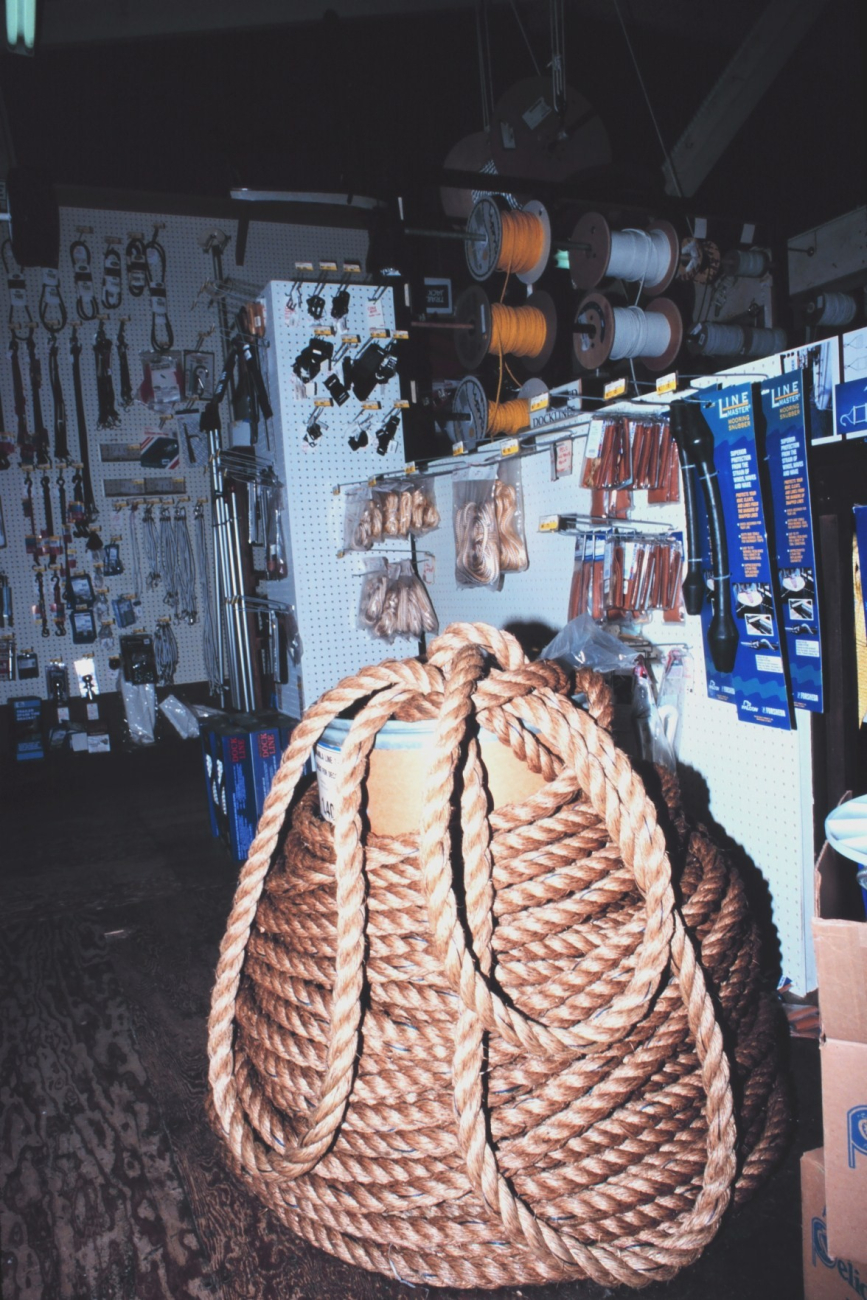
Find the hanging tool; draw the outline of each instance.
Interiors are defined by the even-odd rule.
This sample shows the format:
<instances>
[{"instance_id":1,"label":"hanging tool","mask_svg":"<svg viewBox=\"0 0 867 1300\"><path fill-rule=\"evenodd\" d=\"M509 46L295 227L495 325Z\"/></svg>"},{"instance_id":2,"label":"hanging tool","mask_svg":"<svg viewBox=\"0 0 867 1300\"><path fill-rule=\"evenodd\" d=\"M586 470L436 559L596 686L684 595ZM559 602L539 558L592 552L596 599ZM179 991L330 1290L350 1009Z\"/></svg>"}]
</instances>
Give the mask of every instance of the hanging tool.
<instances>
[{"instance_id":1,"label":"hanging tool","mask_svg":"<svg viewBox=\"0 0 867 1300\"><path fill-rule=\"evenodd\" d=\"M44 638L50 637L50 631L48 610L46 601L45 586L45 573L41 566L37 565L34 569L38 595L38 613L41 623L41 633Z\"/></svg>"},{"instance_id":2,"label":"hanging tool","mask_svg":"<svg viewBox=\"0 0 867 1300\"><path fill-rule=\"evenodd\" d=\"M41 477L41 482L46 533L48 537L54 536L54 526L51 496L51 483L49 475L46 471Z\"/></svg>"},{"instance_id":3,"label":"hanging tool","mask_svg":"<svg viewBox=\"0 0 867 1300\"><path fill-rule=\"evenodd\" d=\"M26 400L19 358L19 339L13 328L10 339L9 354L12 373L14 403L17 425L17 444L22 465L33 465L35 458L35 448L30 436L27 423Z\"/></svg>"},{"instance_id":4,"label":"hanging tool","mask_svg":"<svg viewBox=\"0 0 867 1300\"><path fill-rule=\"evenodd\" d=\"M120 307L122 298L121 261L119 249L120 239L113 236L106 236L103 260L102 306L108 310L115 310Z\"/></svg>"},{"instance_id":5,"label":"hanging tool","mask_svg":"<svg viewBox=\"0 0 867 1300\"><path fill-rule=\"evenodd\" d=\"M148 272L145 251L145 243L143 235L133 232L129 234L126 250L127 288L132 297L140 297L148 285Z\"/></svg>"}]
</instances>

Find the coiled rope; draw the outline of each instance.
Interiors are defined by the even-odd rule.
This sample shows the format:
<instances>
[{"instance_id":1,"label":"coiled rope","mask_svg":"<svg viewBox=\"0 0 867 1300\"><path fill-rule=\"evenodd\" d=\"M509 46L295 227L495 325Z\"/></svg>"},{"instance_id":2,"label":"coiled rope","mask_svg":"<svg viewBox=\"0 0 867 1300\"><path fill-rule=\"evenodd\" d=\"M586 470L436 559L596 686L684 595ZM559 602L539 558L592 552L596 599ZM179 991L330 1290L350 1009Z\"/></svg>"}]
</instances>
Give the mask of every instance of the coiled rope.
<instances>
[{"instance_id":1,"label":"coiled rope","mask_svg":"<svg viewBox=\"0 0 867 1300\"><path fill-rule=\"evenodd\" d=\"M483 625L456 624L432 644L429 660L381 663L344 680L307 711L283 757L241 876L221 949L208 1028L212 1116L237 1170L290 1229L346 1261L418 1284L490 1287L580 1278L635 1287L671 1277L697 1257L714 1235L733 1191L748 1192L766 1171L785 1135L786 1108L773 1043L773 1005L761 992L756 939L738 878L704 836L676 818L671 843L686 859L675 902L671 863L654 805L628 760L609 738L611 695L596 674L581 672L576 683L554 663L529 664L513 637ZM419 833L398 839L365 835L362 818L364 775L377 732L394 715L437 718ZM347 709L357 710L341 754L333 829L318 818L313 791L295 800L304 763L326 726ZM546 783L524 803L490 811L475 722L512 749ZM291 826L279 861L270 865L292 800ZM585 691L598 722L568 698L576 686ZM460 843L452 843L453 814L460 807Z\"/></svg>"},{"instance_id":2,"label":"coiled rope","mask_svg":"<svg viewBox=\"0 0 867 1300\"><path fill-rule=\"evenodd\" d=\"M501 303L492 303L491 308L491 324L489 352L495 355L509 354L525 357L538 357L544 349L547 339L547 326L544 314L537 308L530 306L513 308Z\"/></svg>"},{"instance_id":3,"label":"coiled rope","mask_svg":"<svg viewBox=\"0 0 867 1300\"><path fill-rule=\"evenodd\" d=\"M503 212L501 216L501 245L497 263L497 270L522 275L534 269L544 255L545 241L545 229L539 217L533 213L518 210L514 212Z\"/></svg>"}]
</instances>

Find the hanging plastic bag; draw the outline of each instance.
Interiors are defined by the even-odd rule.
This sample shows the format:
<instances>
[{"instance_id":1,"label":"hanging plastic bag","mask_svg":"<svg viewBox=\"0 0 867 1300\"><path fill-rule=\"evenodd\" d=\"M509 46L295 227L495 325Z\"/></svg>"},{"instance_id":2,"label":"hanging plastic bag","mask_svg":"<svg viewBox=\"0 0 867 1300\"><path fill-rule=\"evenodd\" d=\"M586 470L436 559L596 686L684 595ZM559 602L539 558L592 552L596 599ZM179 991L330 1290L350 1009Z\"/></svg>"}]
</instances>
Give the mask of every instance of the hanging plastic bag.
<instances>
[{"instance_id":1,"label":"hanging plastic bag","mask_svg":"<svg viewBox=\"0 0 867 1300\"><path fill-rule=\"evenodd\" d=\"M453 502L453 521L455 544L455 578L459 586L480 586L498 590L501 585L501 570L495 494L497 479L488 471L478 468L456 476L454 481Z\"/></svg>"},{"instance_id":2,"label":"hanging plastic bag","mask_svg":"<svg viewBox=\"0 0 867 1300\"><path fill-rule=\"evenodd\" d=\"M159 709L183 739L192 739L199 736L199 721L191 709L174 695L168 695L159 704Z\"/></svg>"},{"instance_id":3,"label":"hanging plastic bag","mask_svg":"<svg viewBox=\"0 0 867 1300\"><path fill-rule=\"evenodd\" d=\"M585 613L571 620L541 652L540 659L557 659L569 668L591 668L603 674L611 672L626 673L631 671L636 661L637 652L628 648L620 639L599 627L589 615Z\"/></svg>"},{"instance_id":4,"label":"hanging plastic bag","mask_svg":"<svg viewBox=\"0 0 867 1300\"><path fill-rule=\"evenodd\" d=\"M529 566L529 558L525 539L523 499L520 461L516 459L501 462L494 488L494 499L498 536L500 568L502 573L525 571Z\"/></svg>"},{"instance_id":5,"label":"hanging plastic bag","mask_svg":"<svg viewBox=\"0 0 867 1300\"><path fill-rule=\"evenodd\" d=\"M154 743L154 730L156 719L156 692L153 684L131 685L126 679L122 671L118 675L118 684L123 701L130 742L135 746L146 746Z\"/></svg>"}]
</instances>

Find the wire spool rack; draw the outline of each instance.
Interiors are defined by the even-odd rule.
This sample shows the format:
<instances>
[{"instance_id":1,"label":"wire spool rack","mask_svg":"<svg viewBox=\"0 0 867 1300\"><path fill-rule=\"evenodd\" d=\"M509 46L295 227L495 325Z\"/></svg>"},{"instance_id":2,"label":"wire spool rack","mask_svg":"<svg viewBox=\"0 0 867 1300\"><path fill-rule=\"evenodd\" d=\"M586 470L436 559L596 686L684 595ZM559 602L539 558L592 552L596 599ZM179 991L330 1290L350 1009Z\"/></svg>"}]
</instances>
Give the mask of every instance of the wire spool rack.
<instances>
[{"instance_id":1,"label":"wire spool rack","mask_svg":"<svg viewBox=\"0 0 867 1300\"><path fill-rule=\"evenodd\" d=\"M680 242L673 226L666 220L652 221L647 228L629 228L615 232L604 216L596 211L583 214L575 226L568 243L570 272L575 289L593 290L605 279L619 279L629 283L640 283L644 294L651 297L663 293L670 284L678 268L681 251Z\"/></svg>"},{"instance_id":2,"label":"wire spool rack","mask_svg":"<svg viewBox=\"0 0 867 1300\"><path fill-rule=\"evenodd\" d=\"M674 788L656 808L627 759L609 739L612 696L598 676L527 662L514 638L484 625L460 624L433 642L427 661L392 662L363 670L324 695L298 725L274 782L229 918L213 995L209 1038L212 1117L235 1167L288 1228L344 1260L416 1284L488 1287L590 1278L601 1284L638 1286L671 1277L702 1253L732 1200L742 1200L763 1180L787 1135L787 1104L776 1039L776 1002L763 990L758 938L737 873L703 831L683 818ZM365 831L365 774L377 731L391 718L437 720L417 832L394 837ZM315 790L296 796L306 756L333 719L351 708L354 717L338 768L333 829L318 817ZM486 770L475 736L477 723L543 780L529 799L489 810ZM290 805L290 824L280 858L270 865ZM587 695L590 713L570 702L575 687Z\"/></svg>"}]
</instances>

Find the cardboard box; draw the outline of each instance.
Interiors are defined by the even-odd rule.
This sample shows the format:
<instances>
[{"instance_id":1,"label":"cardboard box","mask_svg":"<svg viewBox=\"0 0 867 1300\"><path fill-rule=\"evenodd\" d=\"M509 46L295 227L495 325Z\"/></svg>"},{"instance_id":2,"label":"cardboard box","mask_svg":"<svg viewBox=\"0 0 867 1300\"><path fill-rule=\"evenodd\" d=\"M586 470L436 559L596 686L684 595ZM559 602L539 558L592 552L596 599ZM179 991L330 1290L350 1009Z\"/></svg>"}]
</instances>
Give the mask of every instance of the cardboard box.
<instances>
[{"instance_id":1,"label":"cardboard box","mask_svg":"<svg viewBox=\"0 0 867 1300\"><path fill-rule=\"evenodd\" d=\"M254 837L265 799L294 725L294 720L277 713L263 712L258 714L210 719L202 726L201 733L211 832L222 839L238 862L244 862Z\"/></svg>"},{"instance_id":2,"label":"cardboard box","mask_svg":"<svg viewBox=\"0 0 867 1300\"><path fill-rule=\"evenodd\" d=\"M816 916L812 920L824 1041L821 1048L827 1245L831 1256L867 1262L867 922L845 918L860 905L855 884L854 864L840 859L826 843L816 866ZM867 1279L863 1295L867 1299Z\"/></svg>"},{"instance_id":3,"label":"cardboard box","mask_svg":"<svg viewBox=\"0 0 867 1300\"><path fill-rule=\"evenodd\" d=\"M824 1150L821 1148L804 1153L801 1159L801 1190L804 1291L805 1300L867 1300L867 1269L850 1260L833 1254L829 1246L826 1228Z\"/></svg>"}]
</instances>

